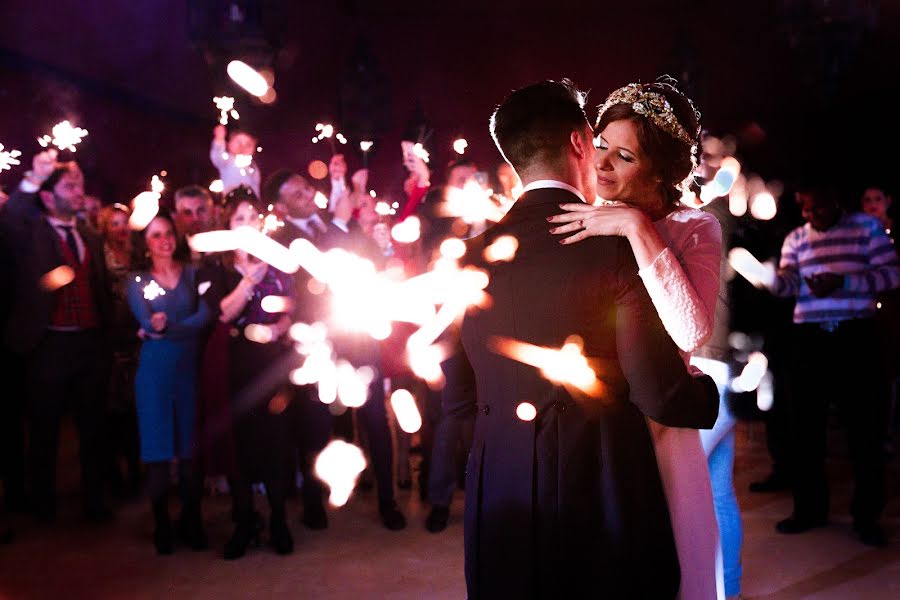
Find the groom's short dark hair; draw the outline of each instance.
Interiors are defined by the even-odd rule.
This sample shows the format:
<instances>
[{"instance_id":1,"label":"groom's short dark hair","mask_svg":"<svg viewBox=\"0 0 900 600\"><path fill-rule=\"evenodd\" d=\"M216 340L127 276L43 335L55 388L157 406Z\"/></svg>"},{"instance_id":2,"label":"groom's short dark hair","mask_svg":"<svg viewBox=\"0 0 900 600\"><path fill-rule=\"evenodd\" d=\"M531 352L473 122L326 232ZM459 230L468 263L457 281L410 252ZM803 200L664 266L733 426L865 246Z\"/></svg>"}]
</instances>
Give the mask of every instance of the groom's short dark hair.
<instances>
[{"instance_id":1,"label":"groom's short dark hair","mask_svg":"<svg viewBox=\"0 0 900 600\"><path fill-rule=\"evenodd\" d=\"M530 85L515 91L507 97L492 115L490 123L491 134L497 146L508 162L517 170L526 169L536 160L553 161L559 159L572 131L580 131L589 126L583 109L587 94L580 91L571 80L558 81L548 80Z\"/></svg>"}]
</instances>

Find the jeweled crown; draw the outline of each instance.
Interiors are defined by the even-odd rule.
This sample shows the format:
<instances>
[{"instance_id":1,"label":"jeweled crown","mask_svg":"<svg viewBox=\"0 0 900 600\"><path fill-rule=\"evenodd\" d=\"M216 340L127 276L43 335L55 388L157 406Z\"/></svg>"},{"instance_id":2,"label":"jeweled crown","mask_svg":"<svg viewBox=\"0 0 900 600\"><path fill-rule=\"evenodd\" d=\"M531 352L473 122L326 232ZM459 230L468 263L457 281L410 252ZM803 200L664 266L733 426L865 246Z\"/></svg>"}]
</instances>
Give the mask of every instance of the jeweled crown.
<instances>
[{"instance_id":1,"label":"jeweled crown","mask_svg":"<svg viewBox=\"0 0 900 600\"><path fill-rule=\"evenodd\" d=\"M678 120L671 105L665 95L654 90L650 85L665 86L681 94L675 87L670 84L661 82L651 85L635 83L629 84L612 92L599 109L597 122L610 107L619 104L625 104L630 105L634 112L648 118L658 127L670 135L691 147L692 154L696 154L696 145L700 132L700 113L696 108L691 100L685 97L693 110L697 123L697 128L693 135L689 134L684 127Z\"/></svg>"}]
</instances>

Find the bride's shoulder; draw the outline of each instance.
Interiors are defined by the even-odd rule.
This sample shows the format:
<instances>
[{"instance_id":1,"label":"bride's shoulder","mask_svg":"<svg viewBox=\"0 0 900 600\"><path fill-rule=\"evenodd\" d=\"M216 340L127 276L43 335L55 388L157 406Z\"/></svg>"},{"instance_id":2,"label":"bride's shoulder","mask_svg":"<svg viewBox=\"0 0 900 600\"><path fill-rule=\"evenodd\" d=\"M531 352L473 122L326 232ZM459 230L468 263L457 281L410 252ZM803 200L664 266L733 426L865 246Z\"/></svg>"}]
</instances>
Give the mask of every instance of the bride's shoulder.
<instances>
[{"instance_id":1,"label":"bride's shoulder","mask_svg":"<svg viewBox=\"0 0 900 600\"><path fill-rule=\"evenodd\" d=\"M665 219L665 225L670 231L696 234L713 239L721 239L722 234L721 229L721 225L718 219L715 215L696 208L682 207L671 212Z\"/></svg>"}]
</instances>

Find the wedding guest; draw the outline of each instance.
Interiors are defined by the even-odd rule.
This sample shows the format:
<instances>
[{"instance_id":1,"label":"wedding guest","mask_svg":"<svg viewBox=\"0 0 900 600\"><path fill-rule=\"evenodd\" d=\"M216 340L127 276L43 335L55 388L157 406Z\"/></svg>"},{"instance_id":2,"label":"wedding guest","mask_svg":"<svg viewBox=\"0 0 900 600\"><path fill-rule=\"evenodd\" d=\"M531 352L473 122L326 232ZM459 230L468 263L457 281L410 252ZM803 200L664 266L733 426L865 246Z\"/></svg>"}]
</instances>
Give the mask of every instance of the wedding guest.
<instances>
[{"instance_id":1,"label":"wedding guest","mask_svg":"<svg viewBox=\"0 0 900 600\"><path fill-rule=\"evenodd\" d=\"M112 308L112 318L110 336L113 347L106 422L110 481L115 488L131 496L138 494L140 479L140 451L134 395L134 380L140 343L137 333L139 328L129 308L127 298L128 276L132 268L132 256L131 231L128 224L130 210L122 204L115 204L101 208L97 216L98 230L102 237ZM127 471L124 479L116 462L119 457L125 460Z\"/></svg>"},{"instance_id":2,"label":"wedding guest","mask_svg":"<svg viewBox=\"0 0 900 600\"><path fill-rule=\"evenodd\" d=\"M825 465L828 406L836 401L846 432L855 486L851 506L854 530L865 545L884 546L887 540L879 522L885 504L884 458L882 445L888 387L879 361L875 318L876 294L900 287L900 261L882 224L871 215L843 213L832 190L815 187L796 194L806 224L793 230L784 240L778 273L766 286L777 296L797 297L794 310L791 431L793 466L793 513L775 526L782 534L797 534L828 524L829 496Z\"/></svg>"},{"instance_id":3,"label":"wedding guest","mask_svg":"<svg viewBox=\"0 0 900 600\"><path fill-rule=\"evenodd\" d=\"M140 435L141 457L147 466L147 486L152 506L155 525L154 544L158 554L167 555L173 552L176 535L197 551L209 546L201 519L200 493L202 484L193 468L194 426L199 338L210 318L209 308L199 295L195 268L175 259L176 240L175 223L167 213L161 211L146 227L139 238L136 255L143 260L128 282L128 301L143 336L135 382L136 403ZM172 460L177 463L182 512L174 531L169 518L168 495Z\"/></svg>"},{"instance_id":4,"label":"wedding guest","mask_svg":"<svg viewBox=\"0 0 900 600\"><path fill-rule=\"evenodd\" d=\"M214 209L212 199L208 191L197 185L189 185L176 190L174 195L175 203L175 209L174 220L178 239L177 258L182 259L188 259L197 267L201 257L199 253L190 249L186 237L209 230L214 226Z\"/></svg>"},{"instance_id":5,"label":"wedding guest","mask_svg":"<svg viewBox=\"0 0 900 600\"><path fill-rule=\"evenodd\" d=\"M287 374L293 351L284 336L292 322L286 312L268 312L262 308L262 300L268 296L289 297L293 289L292 277L239 249L225 257L217 268L205 270L203 277L212 283L204 297L214 315L230 327L228 350L228 381L233 437L237 463L237 474L230 480L237 526L224 548L224 556L228 561L242 557L250 543L258 536L257 519L253 506L252 482L264 483L270 507L270 540L277 554L290 554L293 550L293 540L287 524L285 508L286 487L285 474L290 448L290 423L287 408L289 385ZM248 188L240 188L226 198L225 213L230 228L261 226L259 216L264 211ZM253 336L254 329L263 326L267 333L265 341Z\"/></svg>"},{"instance_id":6,"label":"wedding guest","mask_svg":"<svg viewBox=\"0 0 900 600\"><path fill-rule=\"evenodd\" d=\"M76 214L83 208L84 178L76 163L65 163L52 169L42 182L35 196L18 189L5 206L3 217L11 237L17 265L5 335L6 346L25 358L28 395L29 448L28 453L33 509L39 519L52 522L56 515L56 472L60 422L66 407L71 407L79 435L83 512L88 521L107 520L111 515L103 500L102 481L103 416L109 349L103 332L110 313L104 256L99 240L77 222Z\"/></svg>"},{"instance_id":7,"label":"wedding guest","mask_svg":"<svg viewBox=\"0 0 900 600\"><path fill-rule=\"evenodd\" d=\"M229 133L227 128L222 125L217 125L214 130L210 151L210 160L217 169L223 185L222 195L226 195L236 188L242 185L249 187L259 198L261 177L258 165L254 159L257 149L257 141L256 137L245 131L235 128Z\"/></svg>"}]
</instances>

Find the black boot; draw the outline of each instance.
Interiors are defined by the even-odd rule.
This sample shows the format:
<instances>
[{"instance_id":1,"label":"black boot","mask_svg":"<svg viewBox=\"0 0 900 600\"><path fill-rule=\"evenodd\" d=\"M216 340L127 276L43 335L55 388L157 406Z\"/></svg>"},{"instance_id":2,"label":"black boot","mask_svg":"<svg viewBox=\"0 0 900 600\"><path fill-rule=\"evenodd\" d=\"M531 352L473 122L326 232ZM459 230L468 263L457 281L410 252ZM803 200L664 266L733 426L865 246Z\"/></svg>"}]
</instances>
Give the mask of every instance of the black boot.
<instances>
[{"instance_id":1,"label":"black boot","mask_svg":"<svg viewBox=\"0 0 900 600\"><path fill-rule=\"evenodd\" d=\"M174 550L174 538L173 531L168 512L168 498L165 496L153 502L153 511L155 524L154 539L154 544L158 555L171 555Z\"/></svg>"},{"instance_id":2,"label":"black boot","mask_svg":"<svg viewBox=\"0 0 900 600\"><path fill-rule=\"evenodd\" d=\"M294 547L293 540L289 529L287 525L284 510L279 513L273 512L270 522L270 538L273 548L277 554L282 555L292 554Z\"/></svg>"},{"instance_id":3,"label":"black boot","mask_svg":"<svg viewBox=\"0 0 900 600\"><path fill-rule=\"evenodd\" d=\"M200 551L208 549L209 545L208 539L203 527L201 513L198 507L185 507L176 524L176 530L179 540L190 547L193 551Z\"/></svg>"},{"instance_id":4,"label":"black boot","mask_svg":"<svg viewBox=\"0 0 900 600\"><path fill-rule=\"evenodd\" d=\"M227 560L234 560L243 557L247 548L252 542L257 548L260 544L259 539L259 530L258 523L253 512L241 517L238 521L235 530L233 534L226 544L224 550L224 558Z\"/></svg>"}]
</instances>

